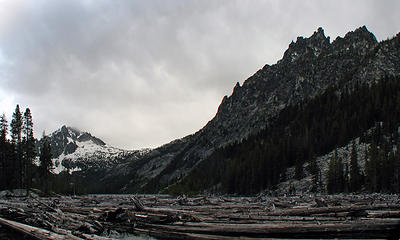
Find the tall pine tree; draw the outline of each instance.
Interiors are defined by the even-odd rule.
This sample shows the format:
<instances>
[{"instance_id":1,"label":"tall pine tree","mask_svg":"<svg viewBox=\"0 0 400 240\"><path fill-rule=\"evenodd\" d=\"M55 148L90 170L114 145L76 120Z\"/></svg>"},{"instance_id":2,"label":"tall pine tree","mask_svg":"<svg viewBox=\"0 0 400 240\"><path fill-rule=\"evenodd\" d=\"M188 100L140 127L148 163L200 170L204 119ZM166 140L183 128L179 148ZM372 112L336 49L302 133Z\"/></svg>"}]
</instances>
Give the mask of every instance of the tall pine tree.
<instances>
[{"instance_id":1,"label":"tall pine tree","mask_svg":"<svg viewBox=\"0 0 400 240\"><path fill-rule=\"evenodd\" d=\"M29 108L26 108L23 118L23 135L24 133L23 140L23 170L24 184L28 191L32 184L32 176L33 162L36 156L35 147L35 140L33 132L33 122L31 112Z\"/></svg>"},{"instance_id":2,"label":"tall pine tree","mask_svg":"<svg viewBox=\"0 0 400 240\"><path fill-rule=\"evenodd\" d=\"M379 158L380 158L379 150L376 144L373 142L370 146L367 153L368 159L367 158L365 163L366 181L366 185L367 189L371 192L376 192L378 191L379 183L379 176L380 162Z\"/></svg>"},{"instance_id":3,"label":"tall pine tree","mask_svg":"<svg viewBox=\"0 0 400 240\"><path fill-rule=\"evenodd\" d=\"M7 141L8 127L8 122L4 113L0 116L0 143L2 144L6 142Z\"/></svg>"},{"instance_id":4,"label":"tall pine tree","mask_svg":"<svg viewBox=\"0 0 400 240\"><path fill-rule=\"evenodd\" d=\"M10 171L7 169L9 168L8 163L9 158L8 154L9 150L9 142L7 141L8 127L8 122L4 113L0 117L0 189L6 189L10 178L9 173Z\"/></svg>"},{"instance_id":5,"label":"tall pine tree","mask_svg":"<svg viewBox=\"0 0 400 240\"><path fill-rule=\"evenodd\" d=\"M13 173L13 180L12 187L23 188L23 169L24 163L23 165L22 143L21 145L22 139L22 127L23 123L22 114L21 114L19 105L17 104L14 112L12 118L11 125L10 123L11 131L11 142L13 146L14 150L14 152L12 158L13 159L11 169L12 167Z\"/></svg>"},{"instance_id":6,"label":"tall pine tree","mask_svg":"<svg viewBox=\"0 0 400 240\"><path fill-rule=\"evenodd\" d=\"M320 169L316 160L316 157L312 152L311 157L308 162L307 169L307 170L312 176L312 192L317 192L318 190L319 184L320 178L319 180L319 175Z\"/></svg>"},{"instance_id":7,"label":"tall pine tree","mask_svg":"<svg viewBox=\"0 0 400 240\"><path fill-rule=\"evenodd\" d=\"M360 190L361 189L362 181L362 177L360 171L360 169L358 163L358 156L357 151L354 140L352 143L351 149L350 160L350 180L349 178L350 184L349 182L351 192L356 192Z\"/></svg>"},{"instance_id":8,"label":"tall pine tree","mask_svg":"<svg viewBox=\"0 0 400 240\"><path fill-rule=\"evenodd\" d=\"M40 163L40 168L42 185L44 192L47 193L49 192L49 184L51 173L51 169L53 169L52 156L50 144L47 138L46 139L44 135L44 141L42 146L41 146L39 159Z\"/></svg>"},{"instance_id":9,"label":"tall pine tree","mask_svg":"<svg viewBox=\"0 0 400 240\"><path fill-rule=\"evenodd\" d=\"M11 140L14 145L20 144L21 143L22 127L23 123L22 116L19 105L17 103L16 108L13 114L11 124Z\"/></svg>"},{"instance_id":10,"label":"tall pine tree","mask_svg":"<svg viewBox=\"0 0 400 240\"><path fill-rule=\"evenodd\" d=\"M344 167L342 160L337 154L337 152L335 149L334 155L329 162L327 174L327 189L328 193L338 193L343 192L345 186Z\"/></svg>"}]
</instances>

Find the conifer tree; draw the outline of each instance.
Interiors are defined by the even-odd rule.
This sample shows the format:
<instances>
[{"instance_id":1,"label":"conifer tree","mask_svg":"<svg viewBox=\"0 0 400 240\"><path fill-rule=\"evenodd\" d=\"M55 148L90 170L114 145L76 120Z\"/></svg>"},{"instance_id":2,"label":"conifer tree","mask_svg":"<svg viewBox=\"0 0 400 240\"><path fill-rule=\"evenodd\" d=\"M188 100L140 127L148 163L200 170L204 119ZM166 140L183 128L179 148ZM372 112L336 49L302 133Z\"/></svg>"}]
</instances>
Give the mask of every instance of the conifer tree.
<instances>
[{"instance_id":1,"label":"conifer tree","mask_svg":"<svg viewBox=\"0 0 400 240\"><path fill-rule=\"evenodd\" d=\"M299 160L297 160L295 166L295 178L299 180L303 178L304 176L304 172L302 162Z\"/></svg>"},{"instance_id":2,"label":"conifer tree","mask_svg":"<svg viewBox=\"0 0 400 240\"><path fill-rule=\"evenodd\" d=\"M319 176L319 174L320 170L316 160L316 158L314 154L311 154L311 157L308 163L307 170L312 176L312 191L314 192L318 190L318 186L319 186L318 182L320 181Z\"/></svg>"},{"instance_id":3,"label":"conifer tree","mask_svg":"<svg viewBox=\"0 0 400 240\"><path fill-rule=\"evenodd\" d=\"M47 138L44 138L44 141L42 146L40 150L40 154L39 158L42 183L42 187L43 187L45 193L49 193L49 183L50 179L51 169L53 169L52 156L50 144Z\"/></svg>"},{"instance_id":4,"label":"conifer tree","mask_svg":"<svg viewBox=\"0 0 400 240\"><path fill-rule=\"evenodd\" d=\"M378 172L380 167L379 166L379 150L376 144L373 142L370 146L368 150L368 159L366 159L365 167L366 177L366 183L367 189L371 192L377 192L378 190L378 183L379 179Z\"/></svg>"},{"instance_id":5,"label":"conifer tree","mask_svg":"<svg viewBox=\"0 0 400 240\"><path fill-rule=\"evenodd\" d=\"M13 114L12 120L11 123L11 139L13 144L16 145L20 143L21 143L21 134L23 122L22 117L22 115L20 111L19 105L17 103L15 111Z\"/></svg>"},{"instance_id":6,"label":"conifer tree","mask_svg":"<svg viewBox=\"0 0 400 240\"><path fill-rule=\"evenodd\" d=\"M22 145L21 146L22 137L21 139L22 133L22 128L23 122L22 115L20 111L19 105L17 104L15 110L13 114L11 124L10 123L11 130L11 142L13 146L14 150L13 156L11 157L13 160L11 168L13 171L13 187L23 188L23 168Z\"/></svg>"},{"instance_id":7,"label":"conifer tree","mask_svg":"<svg viewBox=\"0 0 400 240\"><path fill-rule=\"evenodd\" d=\"M348 193L350 191L349 180L349 165L346 161L346 163L344 163L344 167L345 169L343 177L343 190L341 191Z\"/></svg>"},{"instance_id":8,"label":"conifer tree","mask_svg":"<svg viewBox=\"0 0 400 240\"><path fill-rule=\"evenodd\" d=\"M352 143L351 149L350 160L350 184L350 191L352 192L356 192L360 190L361 188L362 183L361 181L362 177L360 171L360 169L358 163L358 156L354 140Z\"/></svg>"},{"instance_id":9,"label":"conifer tree","mask_svg":"<svg viewBox=\"0 0 400 240\"><path fill-rule=\"evenodd\" d=\"M335 173L336 167L335 168L336 162L336 151L334 155L332 158L331 158L328 164L328 168L326 176L327 176L327 182L326 184L328 193L333 193L335 192L336 176L336 171Z\"/></svg>"},{"instance_id":10,"label":"conifer tree","mask_svg":"<svg viewBox=\"0 0 400 240\"><path fill-rule=\"evenodd\" d=\"M23 124L22 128L24 135L24 136L26 140L31 139L33 139L33 122L31 112L29 108L26 108L23 119Z\"/></svg>"},{"instance_id":11,"label":"conifer tree","mask_svg":"<svg viewBox=\"0 0 400 240\"><path fill-rule=\"evenodd\" d=\"M7 168L8 170L8 145L9 145L7 141L8 127L8 122L4 114L3 113L0 117L0 189L4 189L7 188L7 184L8 180L7 179L9 178Z\"/></svg>"},{"instance_id":12,"label":"conifer tree","mask_svg":"<svg viewBox=\"0 0 400 240\"><path fill-rule=\"evenodd\" d=\"M0 116L0 143L5 143L7 141L8 127L8 122L4 113Z\"/></svg>"},{"instance_id":13,"label":"conifer tree","mask_svg":"<svg viewBox=\"0 0 400 240\"><path fill-rule=\"evenodd\" d=\"M394 192L399 193L400 193L400 155L397 151L394 155L394 169L393 184L393 188ZM397 149L400 149L399 143L398 142Z\"/></svg>"},{"instance_id":14,"label":"conifer tree","mask_svg":"<svg viewBox=\"0 0 400 240\"><path fill-rule=\"evenodd\" d=\"M35 147L35 140L33 132L33 122L31 112L29 108L28 107L25 111L23 121L23 131L24 135L23 148L24 156L23 154L24 160L24 180L25 186L28 190L31 186L32 175L33 161L36 156Z\"/></svg>"},{"instance_id":15,"label":"conifer tree","mask_svg":"<svg viewBox=\"0 0 400 240\"><path fill-rule=\"evenodd\" d=\"M381 185L381 191L388 192L394 192L395 184L395 169L396 165L394 153L393 151L389 151L389 154L385 154L387 155L384 159L382 166L381 176L382 180Z\"/></svg>"},{"instance_id":16,"label":"conifer tree","mask_svg":"<svg viewBox=\"0 0 400 240\"><path fill-rule=\"evenodd\" d=\"M337 188L336 192L338 192L339 193L344 191L346 182L345 179L344 166L343 161L341 157L338 157L337 159L338 161L336 166L337 170Z\"/></svg>"},{"instance_id":17,"label":"conifer tree","mask_svg":"<svg viewBox=\"0 0 400 240\"><path fill-rule=\"evenodd\" d=\"M327 174L327 189L328 193L336 193L343 192L344 188L345 182L343 167L343 163L341 158L337 156L337 152L335 149L334 155L329 162Z\"/></svg>"},{"instance_id":18,"label":"conifer tree","mask_svg":"<svg viewBox=\"0 0 400 240\"><path fill-rule=\"evenodd\" d=\"M319 172L319 167L317 163L315 155L312 155L312 156L309 160L307 168L307 171L312 175L317 175Z\"/></svg>"}]
</instances>

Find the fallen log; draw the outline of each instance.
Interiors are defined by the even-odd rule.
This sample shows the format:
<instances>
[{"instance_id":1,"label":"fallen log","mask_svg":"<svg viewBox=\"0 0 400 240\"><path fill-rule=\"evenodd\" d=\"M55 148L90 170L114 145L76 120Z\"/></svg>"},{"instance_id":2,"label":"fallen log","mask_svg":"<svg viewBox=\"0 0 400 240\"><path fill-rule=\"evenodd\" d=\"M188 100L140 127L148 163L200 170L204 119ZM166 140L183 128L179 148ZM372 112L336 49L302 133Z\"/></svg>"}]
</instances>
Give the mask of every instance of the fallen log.
<instances>
[{"instance_id":1,"label":"fallen log","mask_svg":"<svg viewBox=\"0 0 400 240\"><path fill-rule=\"evenodd\" d=\"M54 208L45 203L41 201L35 197L32 196L32 200L33 199L37 202L44 206L45 207L49 210L56 212L60 214L62 214L62 211L60 209L56 208Z\"/></svg>"},{"instance_id":2,"label":"fallen log","mask_svg":"<svg viewBox=\"0 0 400 240\"><path fill-rule=\"evenodd\" d=\"M5 219L0 217L0 224L23 234L32 238L40 240L82 240L86 239L97 240L112 240L112 238L98 236L93 234L76 233L82 237L79 237L74 235L72 231L62 229L53 227L51 231L21 223L14 221Z\"/></svg>"},{"instance_id":3,"label":"fallen log","mask_svg":"<svg viewBox=\"0 0 400 240\"><path fill-rule=\"evenodd\" d=\"M66 239L77 240L81 240L81 238L76 237L72 235L60 234L59 234L43 229L20 223L2 218L0 218L0 224L1 224L16 231L21 233L32 238L40 240L61 240Z\"/></svg>"},{"instance_id":4,"label":"fallen log","mask_svg":"<svg viewBox=\"0 0 400 240\"><path fill-rule=\"evenodd\" d=\"M144 234L157 238L162 239L181 240L179 239L185 240L189 239L200 240L219 240L224 239L229 240L233 239L248 240L253 239L255 238L239 237L229 237L218 235L203 234L187 233L169 231L157 230L151 230L147 229L135 228L134 232L135 232L139 234Z\"/></svg>"},{"instance_id":5,"label":"fallen log","mask_svg":"<svg viewBox=\"0 0 400 240\"><path fill-rule=\"evenodd\" d=\"M383 221L381 222L371 221L367 223L363 222L335 223L336 224L280 224L233 224L185 223L170 225L140 224L137 228L142 228L149 229L153 231L167 231L197 234L204 234L229 237L238 237L269 238L273 237L284 238L358 238L391 238L397 229L399 222L397 221Z\"/></svg>"},{"instance_id":6,"label":"fallen log","mask_svg":"<svg viewBox=\"0 0 400 240\"><path fill-rule=\"evenodd\" d=\"M384 211L380 212L370 212L367 217L372 218L400 218L400 211Z\"/></svg>"},{"instance_id":7,"label":"fallen log","mask_svg":"<svg viewBox=\"0 0 400 240\"><path fill-rule=\"evenodd\" d=\"M134 195L131 199L131 200L134 204L136 208L138 211L142 211L145 210L145 207L142 201L141 201L135 196Z\"/></svg>"},{"instance_id":8,"label":"fallen log","mask_svg":"<svg viewBox=\"0 0 400 240\"><path fill-rule=\"evenodd\" d=\"M269 212L264 215L271 216L309 216L317 214L332 213L347 212L367 210L393 209L399 209L400 207L399 205L398 205L376 204L378 205L362 205L340 206L327 207L313 208L300 208L292 209L278 210L273 212Z\"/></svg>"}]
</instances>

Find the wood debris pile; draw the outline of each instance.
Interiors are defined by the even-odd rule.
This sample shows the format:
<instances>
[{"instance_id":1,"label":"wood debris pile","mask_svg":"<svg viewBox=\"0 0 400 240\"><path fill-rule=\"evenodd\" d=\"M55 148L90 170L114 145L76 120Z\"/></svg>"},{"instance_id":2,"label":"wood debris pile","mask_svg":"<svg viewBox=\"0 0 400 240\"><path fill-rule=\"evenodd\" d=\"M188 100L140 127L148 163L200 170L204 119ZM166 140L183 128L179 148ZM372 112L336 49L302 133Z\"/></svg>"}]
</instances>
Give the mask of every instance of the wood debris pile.
<instances>
[{"instance_id":1,"label":"wood debris pile","mask_svg":"<svg viewBox=\"0 0 400 240\"><path fill-rule=\"evenodd\" d=\"M41 198L31 196L27 197L6 197L0 198L0 223L3 227L10 228L34 239L116 239L120 234L127 233L137 235L148 235L158 239L220 239L245 238L251 239L262 238L389 238L398 239L400 232L400 200L398 195L393 195L371 194L373 195L337 195L313 196L270 197L266 196L252 197L211 197L207 196L189 197L182 196L178 198L164 195L101 195L69 197L68 196Z\"/></svg>"}]
</instances>

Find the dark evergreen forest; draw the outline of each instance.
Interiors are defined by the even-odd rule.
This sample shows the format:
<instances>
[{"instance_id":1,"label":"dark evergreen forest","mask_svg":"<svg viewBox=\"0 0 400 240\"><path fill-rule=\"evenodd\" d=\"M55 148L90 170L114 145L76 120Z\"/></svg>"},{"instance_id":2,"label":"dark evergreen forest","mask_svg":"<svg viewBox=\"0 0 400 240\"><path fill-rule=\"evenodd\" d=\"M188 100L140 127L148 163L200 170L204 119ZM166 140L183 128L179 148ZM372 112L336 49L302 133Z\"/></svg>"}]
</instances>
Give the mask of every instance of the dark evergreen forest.
<instances>
[{"instance_id":1,"label":"dark evergreen forest","mask_svg":"<svg viewBox=\"0 0 400 240\"><path fill-rule=\"evenodd\" d=\"M21 113L19 105L17 105L13 114L10 126L4 114L0 116L0 190L7 189L24 189L39 188L47 193L51 184L51 179L52 157L49 143L45 140L43 145L38 150L36 145L38 141L34 138L33 129L33 121L30 109L26 108L25 113ZM40 164L35 164L36 160Z\"/></svg>"}]
</instances>

